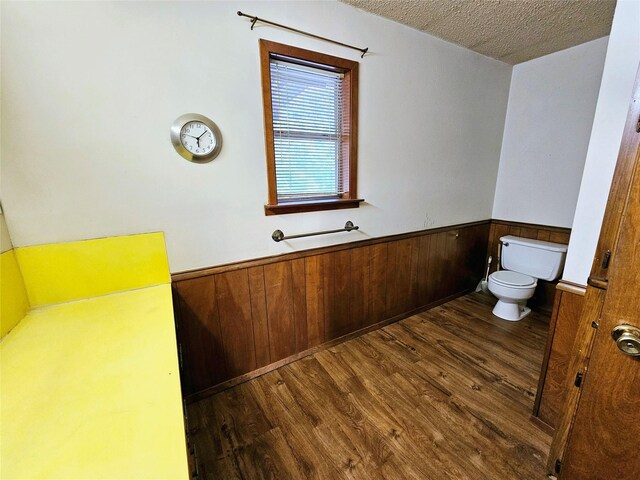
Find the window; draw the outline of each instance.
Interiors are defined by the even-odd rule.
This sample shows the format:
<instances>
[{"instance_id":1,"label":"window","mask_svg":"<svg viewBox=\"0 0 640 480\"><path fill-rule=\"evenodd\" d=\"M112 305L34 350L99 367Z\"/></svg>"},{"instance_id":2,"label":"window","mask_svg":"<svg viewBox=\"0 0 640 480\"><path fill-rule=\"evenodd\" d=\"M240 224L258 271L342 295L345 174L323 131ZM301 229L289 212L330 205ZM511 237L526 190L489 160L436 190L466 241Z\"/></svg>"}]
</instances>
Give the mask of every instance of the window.
<instances>
[{"instance_id":1,"label":"window","mask_svg":"<svg viewBox=\"0 0 640 480\"><path fill-rule=\"evenodd\" d=\"M356 208L362 200L356 198L357 124L357 96L358 66L356 62L272 42L260 40L269 198L264 212L268 215L343 208Z\"/></svg>"}]
</instances>

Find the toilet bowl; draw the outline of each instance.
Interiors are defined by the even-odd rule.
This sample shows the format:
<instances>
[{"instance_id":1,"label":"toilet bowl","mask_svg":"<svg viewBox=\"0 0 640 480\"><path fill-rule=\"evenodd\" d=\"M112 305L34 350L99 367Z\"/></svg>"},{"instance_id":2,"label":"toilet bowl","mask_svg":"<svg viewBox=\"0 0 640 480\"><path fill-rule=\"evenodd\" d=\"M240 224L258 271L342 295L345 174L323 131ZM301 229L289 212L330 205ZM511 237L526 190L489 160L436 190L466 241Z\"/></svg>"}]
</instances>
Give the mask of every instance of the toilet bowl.
<instances>
[{"instance_id":1,"label":"toilet bowl","mask_svg":"<svg viewBox=\"0 0 640 480\"><path fill-rule=\"evenodd\" d=\"M489 276L488 285L489 291L499 299L493 310L493 314L505 320L514 321L520 320L529 314L531 310L526 305L527 300L533 296L538 280L553 281L559 278L563 268L567 249L566 245L534 239L523 238L509 235L499 238L502 245L500 263L503 269L493 273Z\"/></svg>"},{"instance_id":2,"label":"toilet bowl","mask_svg":"<svg viewBox=\"0 0 640 480\"><path fill-rule=\"evenodd\" d=\"M488 285L489 291L499 299L493 310L493 314L506 320L512 321L516 321L520 320L530 313L531 309L526 306L526 302L533 296L537 283L536 279L528 275L506 270L493 272L489 277Z\"/></svg>"}]
</instances>

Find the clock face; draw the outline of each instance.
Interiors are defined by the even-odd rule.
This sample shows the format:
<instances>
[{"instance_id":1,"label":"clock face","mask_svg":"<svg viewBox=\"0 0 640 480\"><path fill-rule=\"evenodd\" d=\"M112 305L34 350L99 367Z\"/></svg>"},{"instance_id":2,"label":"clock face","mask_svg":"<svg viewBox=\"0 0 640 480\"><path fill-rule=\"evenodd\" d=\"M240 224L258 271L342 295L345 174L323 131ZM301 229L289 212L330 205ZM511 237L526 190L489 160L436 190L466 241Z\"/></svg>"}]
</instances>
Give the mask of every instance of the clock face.
<instances>
[{"instance_id":1,"label":"clock face","mask_svg":"<svg viewBox=\"0 0 640 480\"><path fill-rule=\"evenodd\" d=\"M190 121L183 126L180 132L180 141L186 150L187 150L194 155L205 155L210 153L216 146L216 140L210 128L200 121Z\"/></svg>"},{"instance_id":2,"label":"clock face","mask_svg":"<svg viewBox=\"0 0 640 480\"><path fill-rule=\"evenodd\" d=\"M220 130L214 122L208 118L202 115L194 113L188 113L178 117L171 126L170 132L170 136L173 146L178 154L187 160L196 163L208 163L218 156L221 150L223 141Z\"/></svg>"}]
</instances>

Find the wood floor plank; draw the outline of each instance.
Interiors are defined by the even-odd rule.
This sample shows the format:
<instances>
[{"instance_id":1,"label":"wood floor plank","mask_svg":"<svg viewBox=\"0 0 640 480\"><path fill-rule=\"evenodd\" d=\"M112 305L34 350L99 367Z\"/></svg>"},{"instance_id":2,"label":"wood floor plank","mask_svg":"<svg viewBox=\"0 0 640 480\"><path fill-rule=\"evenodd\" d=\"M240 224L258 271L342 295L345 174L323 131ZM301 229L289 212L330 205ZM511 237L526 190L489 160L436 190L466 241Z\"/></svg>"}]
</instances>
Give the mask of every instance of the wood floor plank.
<instances>
[{"instance_id":1,"label":"wood floor plank","mask_svg":"<svg viewBox=\"0 0 640 480\"><path fill-rule=\"evenodd\" d=\"M348 443L354 447L360 462L351 466L350 470L365 470L370 478L372 471L377 471L384 477L383 472L392 464L392 471L400 471L404 469L408 459L401 459L389 443L391 437L376 426L377 420L366 416L357 403L357 398L349 393L346 385L338 385L316 360L311 358L297 364L298 369L290 369L291 375L283 378L296 398L302 401L301 405L306 412L318 407L314 414L319 417L326 416L326 412L330 412L330 421L325 421L315 429L325 433L331 432L343 435L348 439ZM315 386L310 389L305 387L309 378ZM352 462L347 458L342 460L341 465L346 465ZM411 472L407 469L407 475L416 476ZM313 396L309 396L309 390L314 392ZM340 427L339 431L334 430L336 425Z\"/></svg>"},{"instance_id":2,"label":"wood floor plank","mask_svg":"<svg viewBox=\"0 0 640 480\"><path fill-rule=\"evenodd\" d=\"M548 327L545 319L533 314L517 323L506 322L491 315L494 299L482 293L474 293L320 352L188 406L191 443L195 445L201 477L215 480L221 478L403 479L464 480L489 479L512 480L546 480L544 462L551 438L529 420Z\"/></svg>"},{"instance_id":3,"label":"wood floor plank","mask_svg":"<svg viewBox=\"0 0 640 480\"><path fill-rule=\"evenodd\" d=\"M494 444L491 438L487 438L485 431L477 429L475 425L465 418L459 405L455 402L435 400L434 397L418 395L418 392L406 376L394 375L389 380L393 382L391 386L383 385L383 392L400 391L413 402L412 415L429 428L433 437L432 445L437 449L443 450L452 462L456 460L463 465L465 471L491 472L496 476L488 478L504 478L503 465L499 462L493 462L494 457L485 453L493 450ZM433 449L430 456L435 457ZM457 478L455 475L448 478Z\"/></svg>"},{"instance_id":4,"label":"wood floor plank","mask_svg":"<svg viewBox=\"0 0 640 480\"><path fill-rule=\"evenodd\" d=\"M376 382L364 380L369 389L379 398L385 399L390 407L404 419L403 430L410 435L413 442L420 445L422 454L412 460L420 459L436 466L438 473L435 478L483 478L482 470L477 467L479 460L478 446L481 442L468 433L465 422L456 421L457 406L449 406L441 391L434 395L434 390L425 390L417 388L402 375L395 375ZM463 455L459 454L461 450L466 450Z\"/></svg>"},{"instance_id":5,"label":"wood floor plank","mask_svg":"<svg viewBox=\"0 0 640 480\"><path fill-rule=\"evenodd\" d=\"M351 368L348 363L343 360L339 353L339 349L333 348L322 351L316 354L315 358L322 366L332 378L335 383L339 386L347 384L351 379L356 377L357 375Z\"/></svg>"},{"instance_id":6,"label":"wood floor plank","mask_svg":"<svg viewBox=\"0 0 640 480\"><path fill-rule=\"evenodd\" d=\"M389 442L394 448L396 455L405 463L411 464L418 458L424 458L424 463L416 464L413 470L421 478L432 476L439 478L442 472L447 471L453 478L471 478L465 476L458 462L453 462L451 456L428 455L429 450L428 445L433 444L433 439L428 437L424 425L418 426L413 420L413 412L408 413L403 411L395 405L393 407L380 401L377 393L368 387L367 383L355 378L349 382L349 388L354 400L372 425L389 438Z\"/></svg>"},{"instance_id":7,"label":"wood floor plank","mask_svg":"<svg viewBox=\"0 0 640 480\"><path fill-rule=\"evenodd\" d=\"M243 478L254 479L284 480L305 478L305 471L297 460L286 440L284 433L277 427L259 437L253 442L237 452L239 465L243 474Z\"/></svg>"},{"instance_id":8,"label":"wood floor plank","mask_svg":"<svg viewBox=\"0 0 640 480\"><path fill-rule=\"evenodd\" d=\"M468 377L478 376L485 381L500 382L505 385L505 390L512 400L525 404L532 402L535 395L535 378L524 376L517 368L486 352L478 353L474 345L467 345L462 342L456 344L456 337L447 331L441 330L435 333L428 329L424 329L419 333L404 326L404 330L411 331L414 338L421 339L423 345L421 349L427 360L432 362L444 359L459 366L464 369ZM532 387L524 388L521 382L528 382Z\"/></svg>"},{"instance_id":9,"label":"wood floor plank","mask_svg":"<svg viewBox=\"0 0 640 480\"><path fill-rule=\"evenodd\" d=\"M272 420L286 435L286 439L289 445L297 445L292 450L298 463L302 464L306 478L335 478L340 477L325 449L318 443L311 424L305 420L303 412L298 407L290 392L278 374L262 377L262 381L249 382L249 387L255 395L256 400L264 410L271 413Z\"/></svg>"}]
</instances>

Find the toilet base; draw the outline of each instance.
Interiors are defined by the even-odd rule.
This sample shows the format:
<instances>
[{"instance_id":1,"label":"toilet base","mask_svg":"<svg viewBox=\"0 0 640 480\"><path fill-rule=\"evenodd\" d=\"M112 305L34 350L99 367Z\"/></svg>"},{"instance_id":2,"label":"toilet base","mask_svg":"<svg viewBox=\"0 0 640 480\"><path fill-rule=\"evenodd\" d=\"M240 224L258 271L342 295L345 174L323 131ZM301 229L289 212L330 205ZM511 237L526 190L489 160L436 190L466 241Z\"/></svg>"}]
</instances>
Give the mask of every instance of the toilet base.
<instances>
[{"instance_id":1,"label":"toilet base","mask_svg":"<svg viewBox=\"0 0 640 480\"><path fill-rule=\"evenodd\" d=\"M498 317L510 321L518 321L524 318L531 312L530 308L523 304L512 302L509 303L502 300L498 300L493 310L493 314Z\"/></svg>"}]
</instances>

